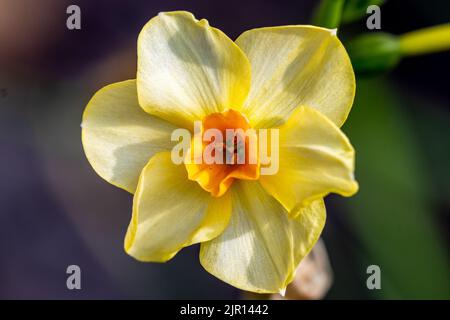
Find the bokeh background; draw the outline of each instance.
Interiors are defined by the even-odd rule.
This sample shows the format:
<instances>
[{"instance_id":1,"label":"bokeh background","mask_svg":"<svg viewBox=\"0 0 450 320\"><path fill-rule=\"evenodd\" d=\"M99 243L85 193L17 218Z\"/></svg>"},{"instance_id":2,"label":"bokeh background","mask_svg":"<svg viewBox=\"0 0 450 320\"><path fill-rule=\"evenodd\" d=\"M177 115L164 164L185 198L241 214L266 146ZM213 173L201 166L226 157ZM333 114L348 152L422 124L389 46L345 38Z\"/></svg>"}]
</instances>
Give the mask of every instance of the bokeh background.
<instances>
[{"instance_id":1,"label":"bokeh background","mask_svg":"<svg viewBox=\"0 0 450 320\"><path fill-rule=\"evenodd\" d=\"M154 299L189 298L241 298L241 292L216 279L203 270L198 261L198 246L187 248L166 264L146 264L135 261L123 252L123 239L131 214L132 195L105 182L94 173L83 153L80 136L81 115L90 97L105 84L136 77L136 40L141 27L158 12L181 9L191 11L199 18L207 18L213 26L220 28L233 39L247 29L265 26L309 23L316 1L247 0L135 1L0 0L0 298L56 298L67 299L90 298L150 298ZM450 298L450 168L450 52L404 59L393 71L368 78L357 76L357 95L351 115L343 128L357 150L356 176L361 189L355 197L347 199L336 196L327 197L328 221L323 234L334 275L333 285L325 298L358 299ZM382 6L382 30L395 34L450 21L450 2L445 0L411 1L391 0ZM66 267L71 264L80 265L82 272L82 290L69 291L66 287ZM366 267L372 263L381 267L382 290L368 290L366 286ZM66 27L66 7L71 4L80 5L82 30L69 31ZM355 34L367 32L364 19L342 27L340 35L344 42Z\"/></svg>"}]
</instances>

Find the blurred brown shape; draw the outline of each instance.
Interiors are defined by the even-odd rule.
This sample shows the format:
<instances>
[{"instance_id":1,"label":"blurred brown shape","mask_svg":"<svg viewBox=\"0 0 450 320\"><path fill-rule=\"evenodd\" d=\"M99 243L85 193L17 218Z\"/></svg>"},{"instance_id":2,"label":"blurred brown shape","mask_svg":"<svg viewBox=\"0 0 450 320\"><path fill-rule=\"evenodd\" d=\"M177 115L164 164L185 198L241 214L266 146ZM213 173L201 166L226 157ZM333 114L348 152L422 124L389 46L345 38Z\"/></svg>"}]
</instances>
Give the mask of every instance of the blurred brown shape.
<instances>
[{"instance_id":1,"label":"blurred brown shape","mask_svg":"<svg viewBox=\"0 0 450 320\"><path fill-rule=\"evenodd\" d=\"M40 1L30 0L1 0L0 5L0 64L2 71L6 68L19 64L27 66L32 62L38 60L54 37L64 32L66 28L65 21L67 15L65 9L65 5L69 2L66 0L44 0Z\"/></svg>"},{"instance_id":2,"label":"blurred brown shape","mask_svg":"<svg viewBox=\"0 0 450 320\"><path fill-rule=\"evenodd\" d=\"M324 242L320 239L306 258L304 258L297 269L295 277L292 283L288 286L284 297L279 294L273 294L268 298L272 300L313 300L322 299L328 291L331 285L333 276L326 249Z\"/></svg>"}]
</instances>

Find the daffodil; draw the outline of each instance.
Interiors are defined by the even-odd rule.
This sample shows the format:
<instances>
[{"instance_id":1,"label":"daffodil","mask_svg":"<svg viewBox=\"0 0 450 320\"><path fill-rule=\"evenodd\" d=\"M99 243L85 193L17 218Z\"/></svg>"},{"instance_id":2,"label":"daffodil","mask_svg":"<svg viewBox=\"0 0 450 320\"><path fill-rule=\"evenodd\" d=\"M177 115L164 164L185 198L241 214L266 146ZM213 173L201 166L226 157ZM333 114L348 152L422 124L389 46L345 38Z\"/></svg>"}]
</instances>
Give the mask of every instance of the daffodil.
<instances>
[{"instance_id":1,"label":"daffodil","mask_svg":"<svg viewBox=\"0 0 450 320\"><path fill-rule=\"evenodd\" d=\"M318 240L324 226L326 215L323 197L332 192L349 197L359 189L354 177L354 149L339 128L345 121L351 108L355 92L354 74L347 53L333 30L310 26L288 26L253 29L245 32L234 42L219 30L210 26L207 20L198 20L189 12L159 13L145 25L138 38L138 65L136 79L108 85L97 92L86 107L82 122L82 141L87 158L94 169L105 180L134 194L131 220L124 242L126 253L141 261L166 262L184 247L200 242L200 262L205 269L218 278L240 289L262 293L282 292L292 280L297 266ZM171 157L171 150L177 142L170 139L175 129L184 128L192 131L194 121L202 121L204 126L227 128L279 128L279 171L271 175L261 175L259 164L205 166L185 163L175 164Z\"/></svg>"}]
</instances>

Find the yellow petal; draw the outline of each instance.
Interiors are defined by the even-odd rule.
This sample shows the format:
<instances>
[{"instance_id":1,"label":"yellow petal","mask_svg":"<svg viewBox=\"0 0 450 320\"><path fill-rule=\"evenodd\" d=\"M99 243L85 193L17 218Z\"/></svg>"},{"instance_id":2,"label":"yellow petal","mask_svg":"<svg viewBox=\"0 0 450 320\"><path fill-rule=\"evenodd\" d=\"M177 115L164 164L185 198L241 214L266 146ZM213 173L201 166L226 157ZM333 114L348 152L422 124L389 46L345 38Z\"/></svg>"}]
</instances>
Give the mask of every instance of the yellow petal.
<instances>
[{"instance_id":1,"label":"yellow petal","mask_svg":"<svg viewBox=\"0 0 450 320\"><path fill-rule=\"evenodd\" d=\"M288 211L293 210L295 206L305 207L318 198L322 198L330 192L334 192L346 196L351 196L357 191L358 185L354 178L354 150L347 138L329 119L314 109L306 107L299 107L284 125L280 127L280 138L279 169L277 174L260 176L261 183L268 192L283 204Z\"/></svg>"},{"instance_id":2,"label":"yellow petal","mask_svg":"<svg viewBox=\"0 0 450 320\"><path fill-rule=\"evenodd\" d=\"M344 122L351 108L355 92L355 82L354 73L348 56L343 46L337 37L335 31L311 26L286 26L255 29L243 33L236 41L250 60L252 71L252 83L248 98L242 111L248 115L254 126L258 127L267 128L278 125L287 119L292 111L300 105L307 105L320 111L333 121L336 125L341 126Z\"/></svg>"},{"instance_id":3,"label":"yellow petal","mask_svg":"<svg viewBox=\"0 0 450 320\"><path fill-rule=\"evenodd\" d=\"M247 95L250 85L250 65L245 55L234 42L218 29L210 27L207 20L197 20L191 13L179 11L173 12L161 13L146 24L140 34L138 41L138 69L137 76L139 100L142 107L148 112L184 127L191 128L193 120L201 120L204 116L213 112L219 112L229 108L239 109Z\"/></svg>"},{"instance_id":4,"label":"yellow petal","mask_svg":"<svg viewBox=\"0 0 450 320\"><path fill-rule=\"evenodd\" d=\"M195 182L188 180L185 165L175 165L171 160L170 152L162 152L155 155L144 168L140 177L138 187L134 197L132 218L127 233L124 244L126 252L138 260L147 261L163 262L169 260L181 249L191 244L210 240L219 235L225 228L228 223L231 212L231 202L229 196L225 195L219 198L213 198Z\"/></svg>"},{"instance_id":5,"label":"yellow petal","mask_svg":"<svg viewBox=\"0 0 450 320\"><path fill-rule=\"evenodd\" d=\"M275 293L282 292L293 279L297 267L301 260L306 256L318 239L325 223L325 208L322 200L315 201L310 207L302 209L295 219L289 218L285 209L272 197L265 192L258 182L250 181L236 181L232 188L232 206L233 210L229 225L220 236L212 240L201 244L200 259L201 263L206 270L218 278L240 289L261 293Z\"/></svg>"},{"instance_id":6,"label":"yellow petal","mask_svg":"<svg viewBox=\"0 0 450 320\"><path fill-rule=\"evenodd\" d=\"M96 172L107 181L132 193L135 191L140 173L151 157L157 152L171 149L172 145L170 137L172 132L175 128L172 124L146 113L140 107L137 100L136 80L129 80L109 85L99 90L92 98L84 111L82 123L82 141L84 150L88 160Z\"/></svg>"}]
</instances>

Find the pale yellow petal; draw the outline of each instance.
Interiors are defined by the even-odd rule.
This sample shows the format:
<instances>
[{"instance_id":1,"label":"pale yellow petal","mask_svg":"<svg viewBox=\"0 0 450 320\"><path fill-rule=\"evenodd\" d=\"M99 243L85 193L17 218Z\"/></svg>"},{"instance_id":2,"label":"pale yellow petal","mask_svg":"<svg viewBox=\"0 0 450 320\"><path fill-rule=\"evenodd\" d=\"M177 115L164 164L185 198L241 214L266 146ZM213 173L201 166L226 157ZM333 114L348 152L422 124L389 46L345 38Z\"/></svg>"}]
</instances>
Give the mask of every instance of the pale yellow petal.
<instances>
[{"instance_id":1,"label":"pale yellow petal","mask_svg":"<svg viewBox=\"0 0 450 320\"><path fill-rule=\"evenodd\" d=\"M82 141L84 150L88 160L96 172L107 181L132 193L135 191L140 173L150 158L157 152L171 149L172 145L170 137L175 127L166 121L150 115L142 110L139 105L137 99L136 80L129 80L109 85L99 90L92 98L84 111L82 123Z\"/></svg>"},{"instance_id":2,"label":"pale yellow petal","mask_svg":"<svg viewBox=\"0 0 450 320\"><path fill-rule=\"evenodd\" d=\"M205 269L218 278L240 289L261 293L277 293L283 291L292 280L296 269L301 260L305 257L319 238L325 222L325 207L322 200L316 201L307 208L302 209L295 219L289 218L285 209L256 182L248 181L237 181L232 188L232 206L233 210L229 225L220 236L210 241L201 243L200 260Z\"/></svg>"},{"instance_id":3,"label":"pale yellow petal","mask_svg":"<svg viewBox=\"0 0 450 320\"><path fill-rule=\"evenodd\" d=\"M289 212L297 206L305 207L318 198L322 198L330 192L338 193L345 196L352 196L358 189L358 185L354 178L354 150L346 136L327 118L319 112L311 108L305 107L299 107L284 125L279 128L280 141L279 164L278 174L272 175L265 175L260 177L261 183L268 192L281 202Z\"/></svg>"},{"instance_id":4,"label":"pale yellow petal","mask_svg":"<svg viewBox=\"0 0 450 320\"><path fill-rule=\"evenodd\" d=\"M138 187L133 200L133 209L132 218L127 233L124 244L126 252L138 260L160 262L169 260L181 249L191 244L210 240L219 235L227 226L231 212L231 202L229 196L225 195L219 198L213 198L195 182L188 180L185 165L175 165L171 160L170 152L162 152L155 155L144 168L140 177Z\"/></svg>"},{"instance_id":5,"label":"pale yellow petal","mask_svg":"<svg viewBox=\"0 0 450 320\"><path fill-rule=\"evenodd\" d=\"M246 54L250 61L252 70L252 83L248 98L242 111L246 113L255 126L266 128L278 125L285 121L293 110L300 105L307 105L318 110L339 126L343 124L351 108L355 92L355 79L351 63L345 49L333 30L310 26L285 26L254 29L243 33L236 41Z\"/></svg>"},{"instance_id":6,"label":"pale yellow petal","mask_svg":"<svg viewBox=\"0 0 450 320\"><path fill-rule=\"evenodd\" d=\"M245 55L235 43L219 30L210 26L207 20L197 20L191 13L179 11L173 12L161 13L146 24L140 34L138 41L138 70L137 74L139 101L142 107L150 113L182 126L192 128L192 120L201 120L204 116L213 112L219 112L229 108L239 109L247 95L250 85L250 65Z\"/></svg>"}]
</instances>

